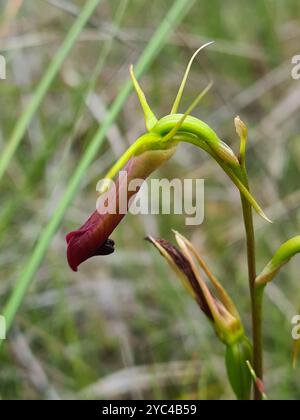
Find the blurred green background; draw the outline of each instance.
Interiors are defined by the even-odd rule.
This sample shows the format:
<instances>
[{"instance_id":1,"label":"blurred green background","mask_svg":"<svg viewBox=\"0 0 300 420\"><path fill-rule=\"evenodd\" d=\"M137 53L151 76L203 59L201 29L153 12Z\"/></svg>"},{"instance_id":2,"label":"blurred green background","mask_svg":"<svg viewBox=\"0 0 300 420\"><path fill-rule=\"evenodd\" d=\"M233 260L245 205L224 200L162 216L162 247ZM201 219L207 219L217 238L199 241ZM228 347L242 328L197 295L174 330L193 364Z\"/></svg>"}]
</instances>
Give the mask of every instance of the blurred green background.
<instances>
[{"instance_id":1,"label":"blurred green background","mask_svg":"<svg viewBox=\"0 0 300 420\"><path fill-rule=\"evenodd\" d=\"M204 317L166 265L143 237L149 234L173 240L171 228L183 233L199 247L214 273L231 293L242 315L246 326L251 327L244 236L238 192L211 159L191 146L181 145L177 155L154 176L205 179L205 221L201 226L186 227L182 216L128 216L111 237L117 242L116 253L106 258L94 258L82 265L77 274L70 271L65 258L65 234L82 224L95 207L97 181L117 158L144 130L142 114L135 95L131 94L108 132L95 160L84 174L77 192L48 248L1 352L0 393L2 399L105 398L167 398L234 399L227 381L223 363L224 350ZM183 110L212 78L215 86L193 113L214 128L221 138L237 151L238 141L232 122L238 114L249 125L248 163L250 180L254 194L274 223L270 226L256 216L258 270L262 268L279 244L300 231L300 82L291 79L292 57L300 52L300 0L257 0L247 1L197 0L189 3L189 9L140 80L151 104L160 117L168 113L186 65L193 52L206 41L215 40L215 44L199 55L192 69L184 95ZM0 231L1 253L0 314L29 258L87 147L128 75L128 64L137 62L152 35L164 19L174 1L102 0L67 57L34 116L1 181ZM0 142L2 151L18 119L34 95L35 89L85 2L72 0L1 1L0 53L7 59L7 79L0 81L1 110L0 117ZM291 319L300 309L299 260L295 259L267 289L264 320L265 384L270 398L300 399L299 369L291 370Z\"/></svg>"}]
</instances>

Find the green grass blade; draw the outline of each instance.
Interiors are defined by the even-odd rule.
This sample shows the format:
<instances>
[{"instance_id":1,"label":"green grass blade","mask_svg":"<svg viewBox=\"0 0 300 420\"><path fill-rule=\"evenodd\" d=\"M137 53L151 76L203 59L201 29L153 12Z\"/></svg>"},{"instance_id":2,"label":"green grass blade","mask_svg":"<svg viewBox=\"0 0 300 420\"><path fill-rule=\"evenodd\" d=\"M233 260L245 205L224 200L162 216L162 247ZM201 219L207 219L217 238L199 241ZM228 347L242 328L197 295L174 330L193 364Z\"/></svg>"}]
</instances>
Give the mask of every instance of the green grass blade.
<instances>
[{"instance_id":1,"label":"green grass blade","mask_svg":"<svg viewBox=\"0 0 300 420\"><path fill-rule=\"evenodd\" d=\"M118 6L114 20L113 20L115 31L103 47L101 43L99 58L96 64L86 90L82 97L81 105L77 113L79 121L86 110L86 101L89 95L94 89L97 81L105 64L107 58L112 49L113 43L116 37L117 32L125 13L129 0L122 0ZM33 192L35 189L35 185L32 185L31 178L35 172L34 168L40 165L41 156L31 163L31 167L32 173L21 185L17 185L17 193L10 200L5 202L0 211L0 243L5 240L6 234L8 234L7 225L8 227L19 208L26 195L30 193L30 187ZM50 147L53 152L57 149L55 145L56 140L50 138L51 145ZM69 137L76 137L76 124L79 122L75 119L76 123L74 126L74 131ZM62 166L65 158L63 155L60 166L61 164Z\"/></svg>"},{"instance_id":2,"label":"green grass blade","mask_svg":"<svg viewBox=\"0 0 300 420\"><path fill-rule=\"evenodd\" d=\"M80 185L81 180L86 170L95 157L99 149L105 138L107 131L116 119L132 89L132 83L128 80L124 85L112 105L104 120L102 125L92 139L73 175L69 183L63 196L59 202L54 212L50 221L41 234L20 276L17 280L11 295L4 309L3 314L6 320L7 331L9 330L16 314L21 305L23 300L35 274L46 252L50 242L58 228L65 213L68 207L75 195ZM135 68L137 77L140 77L158 54L167 40L174 27L181 21L194 2L193 0L176 0L154 34L140 58ZM4 341L0 341L0 348L3 342Z\"/></svg>"},{"instance_id":3,"label":"green grass blade","mask_svg":"<svg viewBox=\"0 0 300 420\"><path fill-rule=\"evenodd\" d=\"M59 49L41 80L30 102L17 122L10 138L0 157L0 180L1 180L12 158L24 136L29 125L35 113L40 105L50 86L75 42L82 30L101 0L89 0L83 8L79 16L71 28L62 45Z\"/></svg>"}]
</instances>

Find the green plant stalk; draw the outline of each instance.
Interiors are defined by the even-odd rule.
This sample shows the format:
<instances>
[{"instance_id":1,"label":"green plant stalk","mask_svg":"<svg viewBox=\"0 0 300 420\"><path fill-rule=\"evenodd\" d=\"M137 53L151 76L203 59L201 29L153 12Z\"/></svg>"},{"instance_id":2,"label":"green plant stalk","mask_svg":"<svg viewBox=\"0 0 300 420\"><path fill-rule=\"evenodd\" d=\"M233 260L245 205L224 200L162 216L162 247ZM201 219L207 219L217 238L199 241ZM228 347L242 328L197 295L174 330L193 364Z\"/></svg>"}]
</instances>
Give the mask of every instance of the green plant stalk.
<instances>
[{"instance_id":1,"label":"green plant stalk","mask_svg":"<svg viewBox=\"0 0 300 420\"><path fill-rule=\"evenodd\" d=\"M0 180L1 180L13 156L22 140L31 121L35 113L40 105L50 86L75 42L82 30L101 0L89 0L85 5L77 19L71 28L64 41L53 59L36 89L31 100L17 122L10 138L0 157Z\"/></svg>"},{"instance_id":2,"label":"green plant stalk","mask_svg":"<svg viewBox=\"0 0 300 420\"><path fill-rule=\"evenodd\" d=\"M255 349L256 355L254 361L255 370L257 373L257 377L263 382L263 346L262 323L264 287L256 287L254 291L254 300L253 305L254 309L253 322L253 340L255 343ZM261 394L257 387L255 390L255 398L261 400L263 396Z\"/></svg>"},{"instance_id":3,"label":"green plant stalk","mask_svg":"<svg viewBox=\"0 0 300 420\"><path fill-rule=\"evenodd\" d=\"M249 284L251 299L252 329L253 341L253 367L258 379L263 380L263 359L262 336L262 298L255 287L256 273L255 239L253 220L252 208L242 195L241 196L242 207L246 238ZM249 189L249 184L245 162L242 162L241 168L243 173L245 186ZM254 389L254 400L261 400L261 395L256 386Z\"/></svg>"},{"instance_id":4,"label":"green plant stalk","mask_svg":"<svg viewBox=\"0 0 300 420\"><path fill-rule=\"evenodd\" d=\"M81 180L86 170L95 157L105 138L106 133L117 117L132 89L132 84L129 80L124 85L107 113L102 125L92 139L77 167L69 183L63 196L55 209L51 219L42 232L23 270L17 280L13 290L4 308L3 315L6 320L7 333L8 332L31 284L34 276L40 265L51 241L60 224L67 209L74 197L80 185ZM140 58L136 66L136 73L138 77L147 69L164 45L173 29L184 17L195 1L188 0L176 0L152 37ZM0 349L4 342L0 341Z\"/></svg>"}]
</instances>

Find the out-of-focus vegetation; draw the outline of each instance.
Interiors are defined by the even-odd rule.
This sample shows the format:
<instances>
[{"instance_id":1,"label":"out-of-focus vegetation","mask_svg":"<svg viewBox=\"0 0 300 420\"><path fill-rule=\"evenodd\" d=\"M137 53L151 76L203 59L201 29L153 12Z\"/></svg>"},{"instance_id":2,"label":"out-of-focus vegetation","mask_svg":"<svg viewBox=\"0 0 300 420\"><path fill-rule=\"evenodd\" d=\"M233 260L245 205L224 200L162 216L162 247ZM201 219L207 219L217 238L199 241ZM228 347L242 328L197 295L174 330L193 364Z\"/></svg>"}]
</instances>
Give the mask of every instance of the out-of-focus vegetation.
<instances>
[{"instance_id":1,"label":"out-of-focus vegetation","mask_svg":"<svg viewBox=\"0 0 300 420\"><path fill-rule=\"evenodd\" d=\"M207 156L187 145L182 145L176 155L158 174L165 177L205 178L205 222L199 227L186 227L182 216L128 216L113 235L117 244L115 253L107 258L94 258L81 266L78 273L71 272L65 258L65 234L82 223L95 207L97 181L117 158L145 129L137 98L132 93L107 135L107 139L84 175L79 189L50 245L15 321L9 338L1 349L0 388L1 397L10 399L79 398L233 398L223 367L223 350L199 310L158 255L144 240L146 233L171 239L171 228L177 228L199 247L217 276L233 296L247 327L250 319L244 235L238 194L230 182ZM272 227L255 216L259 270L263 267L281 243L300 232L300 121L300 82L291 78L291 58L300 52L300 4L298 0L208 1L196 0L191 8L140 81L153 107L160 116L168 114L187 62L194 50L206 41L217 41L194 63L184 95L185 106L189 104L210 79L214 79L214 87L194 113L213 127L234 150L238 150L238 141L232 120L239 113L249 127L248 164L253 193L274 222ZM166 15L174 1L103 0L79 37L37 111L1 182L0 232L1 252L0 314L24 267L89 143L122 85L128 78L128 65L138 60L152 35ZM1 80L0 142L2 151L18 118L29 102L39 82L85 2L81 0L10 1L10 14L5 13L7 2L1 1L0 53L7 59L7 80ZM267 289L264 325L266 388L270 398L300 399L299 369L291 370L291 318L298 312L300 297L298 262L297 257Z\"/></svg>"}]
</instances>

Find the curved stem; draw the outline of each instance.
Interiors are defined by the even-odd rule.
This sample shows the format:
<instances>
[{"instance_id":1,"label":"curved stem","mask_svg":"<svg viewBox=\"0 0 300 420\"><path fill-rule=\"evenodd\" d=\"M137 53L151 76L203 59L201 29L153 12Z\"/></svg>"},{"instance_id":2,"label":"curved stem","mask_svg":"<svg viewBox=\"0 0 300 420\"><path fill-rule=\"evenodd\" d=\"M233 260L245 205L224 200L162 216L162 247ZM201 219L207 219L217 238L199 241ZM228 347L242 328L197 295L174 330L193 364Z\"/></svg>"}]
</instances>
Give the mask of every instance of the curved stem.
<instances>
[{"instance_id":1,"label":"curved stem","mask_svg":"<svg viewBox=\"0 0 300 420\"><path fill-rule=\"evenodd\" d=\"M240 166L236 167L230 166L224 162L211 146L206 141L192 133L184 132L179 131L175 138L176 138L180 141L188 142L204 150L211 156L212 156L219 165L239 190L242 197L244 197L245 201L248 201L249 203L261 217L270 222L270 221L265 214L254 198L251 194L247 186L245 186L244 175L243 170Z\"/></svg>"},{"instance_id":2,"label":"curved stem","mask_svg":"<svg viewBox=\"0 0 300 420\"><path fill-rule=\"evenodd\" d=\"M179 132L185 132L196 135L198 137L203 140L218 154L222 151L222 155L220 157L225 161L232 165L239 167L239 162L237 158L234 154L232 150L219 139L217 135L211 127L201 120L197 118L190 115L187 115L185 119L181 123ZM161 136L165 136L181 121L184 114L171 114L160 119L153 129L154 132L158 132Z\"/></svg>"}]
</instances>

